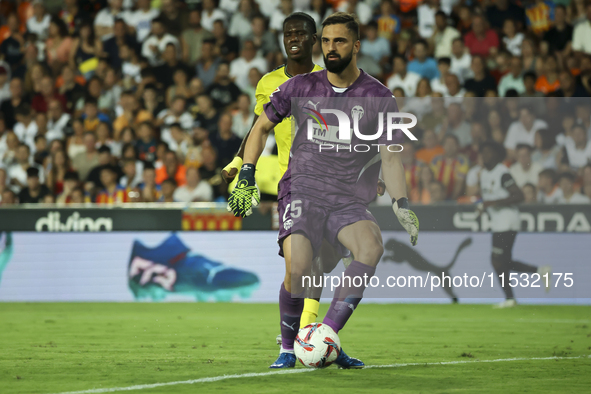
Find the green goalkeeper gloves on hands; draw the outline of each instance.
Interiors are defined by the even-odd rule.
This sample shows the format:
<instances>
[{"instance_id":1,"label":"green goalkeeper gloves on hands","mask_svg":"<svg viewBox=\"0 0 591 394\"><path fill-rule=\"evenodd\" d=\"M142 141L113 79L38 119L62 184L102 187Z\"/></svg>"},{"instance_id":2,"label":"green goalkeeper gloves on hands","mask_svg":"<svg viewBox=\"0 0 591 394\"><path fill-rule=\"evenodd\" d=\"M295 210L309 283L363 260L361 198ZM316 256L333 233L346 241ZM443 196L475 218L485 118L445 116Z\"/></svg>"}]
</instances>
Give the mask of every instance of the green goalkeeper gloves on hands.
<instances>
[{"instance_id":1,"label":"green goalkeeper gloves on hands","mask_svg":"<svg viewBox=\"0 0 591 394\"><path fill-rule=\"evenodd\" d=\"M252 214L252 207L258 206L260 202L260 193L255 181L255 166L252 164L244 164L241 169L238 182L229 197L228 202L228 211L231 211L237 217L245 217Z\"/></svg>"},{"instance_id":2,"label":"green goalkeeper gloves on hands","mask_svg":"<svg viewBox=\"0 0 591 394\"><path fill-rule=\"evenodd\" d=\"M417 245L419 230L419 223L418 219L416 215L413 211L409 209L408 198L401 198L398 200L392 198L392 203L393 209L400 223L410 236L410 241L413 246Z\"/></svg>"}]
</instances>

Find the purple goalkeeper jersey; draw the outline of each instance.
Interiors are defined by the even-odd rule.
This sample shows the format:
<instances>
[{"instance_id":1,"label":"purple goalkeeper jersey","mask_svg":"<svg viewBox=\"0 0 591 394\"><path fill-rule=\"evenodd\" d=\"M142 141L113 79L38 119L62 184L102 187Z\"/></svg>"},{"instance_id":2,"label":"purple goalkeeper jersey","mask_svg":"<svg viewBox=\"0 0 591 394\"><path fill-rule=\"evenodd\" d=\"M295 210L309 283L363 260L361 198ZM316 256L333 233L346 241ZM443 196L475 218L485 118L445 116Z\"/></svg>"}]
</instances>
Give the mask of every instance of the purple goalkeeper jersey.
<instances>
[{"instance_id":1,"label":"purple goalkeeper jersey","mask_svg":"<svg viewBox=\"0 0 591 394\"><path fill-rule=\"evenodd\" d=\"M311 199L327 207L355 203L368 204L375 199L381 160L378 145L402 144L404 134L400 129L394 129L389 140L387 134L388 113L398 112L396 101L389 89L362 70L356 81L346 89L336 88L327 80L327 70L295 76L284 83L270 95L270 102L263 108L271 122L278 123L286 117L293 116L292 144L289 167L280 185L279 198L290 192L300 198ZM339 129L339 119L333 110L339 111L347 116L349 129L343 139ZM354 133L355 118L359 118L357 131L364 136L376 136L371 140L362 140ZM381 119L382 134L378 136L379 119Z\"/></svg>"}]
</instances>

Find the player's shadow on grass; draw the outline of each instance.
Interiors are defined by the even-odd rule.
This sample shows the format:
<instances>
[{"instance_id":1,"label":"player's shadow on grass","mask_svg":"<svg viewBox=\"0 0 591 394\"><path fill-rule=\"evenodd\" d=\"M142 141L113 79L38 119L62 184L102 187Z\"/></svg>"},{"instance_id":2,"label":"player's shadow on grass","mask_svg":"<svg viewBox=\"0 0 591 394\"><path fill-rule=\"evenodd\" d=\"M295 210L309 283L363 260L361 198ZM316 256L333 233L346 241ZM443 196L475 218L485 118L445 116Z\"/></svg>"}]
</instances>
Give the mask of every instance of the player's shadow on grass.
<instances>
[{"instance_id":1,"label":"player's shadow on grass","mask_svg":"<svg viewBox=\"0 0 591 394\"><path fill-rule=\"evenodd\" d=\"M434 264L430 262L412 247L395 239L389 239L384 246L385 252L382 261L387 262L402 263L407 262L415 269L419 271L429 272L433 274L441 277L441 275L450 276L449 271L456 261L460 253L464 249L472 244L472 238L468 237L459 245L451 261L446 265L442 267ZM442 288L447 293L454 303L458 301L451 286L444 285Z\"/></svg>"}]
</instances>

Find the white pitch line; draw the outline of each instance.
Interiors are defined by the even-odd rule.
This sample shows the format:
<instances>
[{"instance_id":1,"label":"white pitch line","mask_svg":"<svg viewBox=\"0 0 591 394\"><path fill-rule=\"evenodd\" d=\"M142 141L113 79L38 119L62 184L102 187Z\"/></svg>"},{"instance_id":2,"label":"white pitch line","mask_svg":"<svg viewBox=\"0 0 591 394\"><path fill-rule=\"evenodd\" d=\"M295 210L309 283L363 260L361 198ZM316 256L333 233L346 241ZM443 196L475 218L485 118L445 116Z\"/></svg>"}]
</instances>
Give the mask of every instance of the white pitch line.
<instances>
[{"instance_id":1,"label":"white pitch line","mask_svg":"<svg viewBox=\"0 0 591 394\"><path fill-rule=\"evenodd\" d=\"M175 385L204 383L215 382L230 379L259 377L263 377L275 375L293 374L316 371L312 369L301 368L303 369L294 369L274 371L259 373L251 373L227 375L190 380L139 385L124 387L106 388L64 392L59 394L95 394L148 389ZM532 358L514 358L486 360L462 361L433 362L427 363L405 363L381 365L369 365L364 367L364 369L384 368L398 368L412 366L429 366L448 365L465 364L490 363L520 361L557 360L567 360L587 358L591 358L591 354L587 356L571 357L554 357Z\"/></svg>"}]
</instances>

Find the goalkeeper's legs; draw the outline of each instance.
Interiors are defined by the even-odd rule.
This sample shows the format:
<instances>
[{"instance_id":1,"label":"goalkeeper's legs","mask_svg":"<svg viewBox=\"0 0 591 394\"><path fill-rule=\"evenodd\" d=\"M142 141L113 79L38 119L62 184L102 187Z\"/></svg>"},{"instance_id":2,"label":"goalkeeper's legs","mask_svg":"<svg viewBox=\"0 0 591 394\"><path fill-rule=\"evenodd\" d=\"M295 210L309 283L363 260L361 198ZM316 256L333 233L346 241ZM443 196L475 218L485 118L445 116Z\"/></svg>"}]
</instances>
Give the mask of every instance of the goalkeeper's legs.
<instances>
[{"instance_id":1,"label":"goalkeeper's legs","mask_svg":"<svg viewBox=\"0 0 591 394\"><path fill-rule=\"evenodd\" d=\"M321 250L320 257L313 259L311 270L311 281L306 283L304 307L300 322L300 329L315 322L318 316L319 306L319 302L323 289L324 273L328 273L332 271L340 261L341 257L332 245L324 238Z\"/></svg>"},{"instance_id":2,"label":"goalkeeper's legs","mask_svg":"<svg viewBox=\"0 0 591 394\"><path fill-rule=\"evenodd\" d=\"M383 253L383 247L380 229L375 222L368 220L361 220L345 227L338 233L338 240L348 249L352 252L356 259L346 269L344 274L345 280L336 288L334 298L323 322L331 327L338 333L344 326L361 300L367 283L374 274L377 265Z\"/></svg>"},{"instance_id":3,"label":"goalkeeper's legs","mask_svg":"<svg viewBox=\"0 0 591 394\"><path fill-rule=\"evenodd\" d=\"M270 368L289 368L295 366L294 341L298 331L300 323L300 318L304 305L302 280L302 276L309 274L313 254L312 247L308 239L300 234L292 234L283 241L283 248L286 265L286 272L284 280L280 290L279 299L281 338L281 349L279 357ZM292 250L299 252L292 256Z\"/></svg>"}]
</instances>

